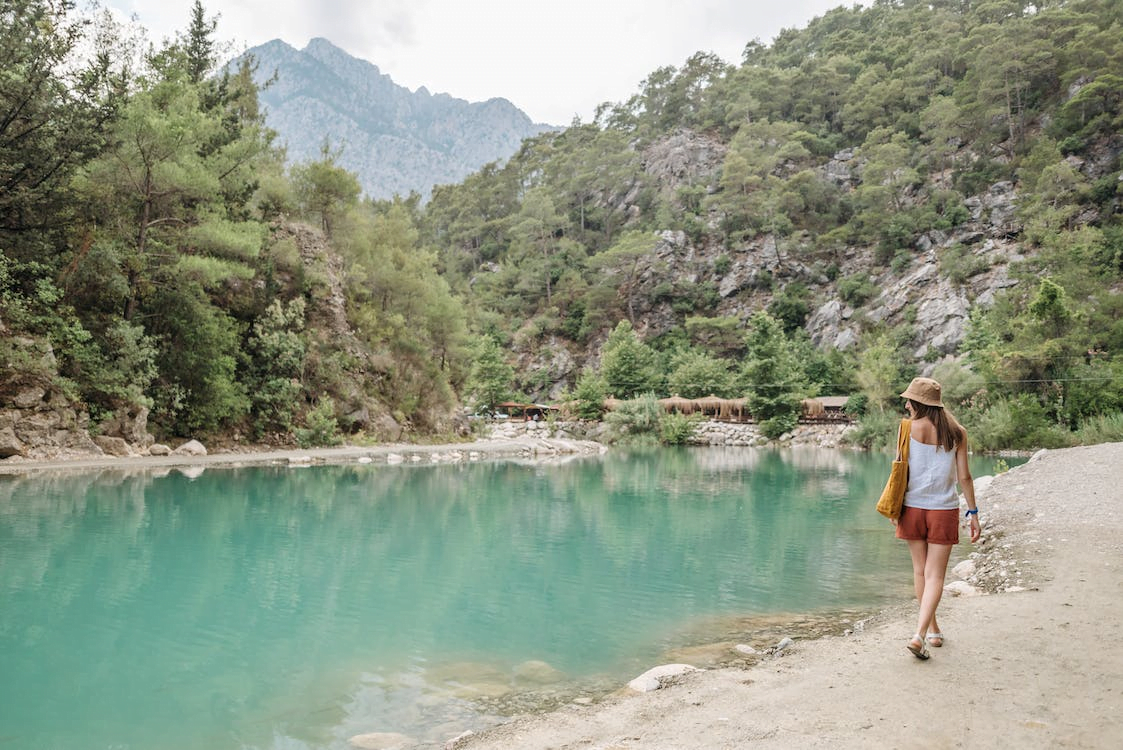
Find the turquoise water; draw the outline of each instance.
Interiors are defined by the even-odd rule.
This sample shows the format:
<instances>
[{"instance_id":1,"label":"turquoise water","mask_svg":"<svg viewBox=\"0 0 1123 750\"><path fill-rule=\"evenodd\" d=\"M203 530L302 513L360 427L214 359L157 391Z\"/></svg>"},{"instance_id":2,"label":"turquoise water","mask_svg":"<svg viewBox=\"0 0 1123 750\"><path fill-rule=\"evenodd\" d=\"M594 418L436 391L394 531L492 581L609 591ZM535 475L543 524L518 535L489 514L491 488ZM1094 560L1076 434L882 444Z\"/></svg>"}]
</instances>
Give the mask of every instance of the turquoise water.
<instances>
[{"instance_id":1,"label":"turquoise water","mask_svg":"<svg viewBox=\"0 0 1123 750\"><path fill-rule=\"evenodd\" d=\"M348 737L368 732L399 732L433 743L493 721L499 695L579 685L618 685L658 662L666 652L705 635L779 614L871 608L909 596L908 554L872 509L889 468L887 456L809 449L713 449L616 454L555 465L488 463L455 466L208 469L204 472L63 474L0 479L0 748L161 748L346 748ZM979 458L975 476L991 473L991 463ZM752 643L747 629L734 635Z\"/></svg>"}]
</instances>

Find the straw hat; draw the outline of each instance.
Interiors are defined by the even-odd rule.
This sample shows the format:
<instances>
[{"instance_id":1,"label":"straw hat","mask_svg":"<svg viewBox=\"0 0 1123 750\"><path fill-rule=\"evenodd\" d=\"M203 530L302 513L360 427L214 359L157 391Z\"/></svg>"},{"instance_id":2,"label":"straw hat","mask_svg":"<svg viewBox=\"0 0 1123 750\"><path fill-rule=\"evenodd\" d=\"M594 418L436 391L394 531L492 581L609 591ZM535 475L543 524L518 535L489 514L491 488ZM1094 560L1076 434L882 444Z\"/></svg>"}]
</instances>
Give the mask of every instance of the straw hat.
<instances>
[{"instance_id":1,"label":"straw hat","mask_svg":"<svg viewBox=\"0 0 1123 750\"><path fill-rule=\"evenodd\" d=\"M909 386L900 396L925 405L936 407L942 407L940 383L933 379L924 377L918 377L913 379Z\"/></svg>"}]
</instances>

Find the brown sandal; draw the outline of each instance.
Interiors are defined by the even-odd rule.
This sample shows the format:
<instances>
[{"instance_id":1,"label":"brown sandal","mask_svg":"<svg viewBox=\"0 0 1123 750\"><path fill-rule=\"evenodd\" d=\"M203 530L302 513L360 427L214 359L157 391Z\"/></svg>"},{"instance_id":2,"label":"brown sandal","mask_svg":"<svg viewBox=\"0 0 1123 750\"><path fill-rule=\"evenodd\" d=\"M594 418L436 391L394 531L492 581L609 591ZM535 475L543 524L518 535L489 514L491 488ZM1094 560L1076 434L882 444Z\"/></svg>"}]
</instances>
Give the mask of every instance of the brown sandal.
<instances>
[{"instance_id":1,"label":"brown sandal","mask_svg":"<svg viewBox=\"0 0 1123 750\"><path fill-rule=\"evenodd\" d=\"M921 660L926 660L930 658L930 654L924 644L924 642L917 633L908 643L907 648L915 657Z\"/></svg>"}]
</instances>

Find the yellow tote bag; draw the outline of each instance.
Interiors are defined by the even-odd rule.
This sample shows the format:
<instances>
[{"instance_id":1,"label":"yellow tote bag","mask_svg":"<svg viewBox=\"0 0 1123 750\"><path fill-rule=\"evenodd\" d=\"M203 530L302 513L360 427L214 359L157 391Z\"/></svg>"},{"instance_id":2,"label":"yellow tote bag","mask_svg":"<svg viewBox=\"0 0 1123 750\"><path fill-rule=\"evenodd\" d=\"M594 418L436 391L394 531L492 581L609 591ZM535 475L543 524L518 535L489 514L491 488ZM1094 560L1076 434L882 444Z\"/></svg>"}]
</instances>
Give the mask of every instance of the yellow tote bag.
<instances>
[{"instance_id":1,"label":"yellow tote bag","mask_svg":"<svg viewBox=\"0 0 1123 750\"><path fill-rule=\"evenodd\" d=\"M909 442L911 430L911 419L902 419L899 427L897 453L895 459L892 464L890 476L877 504L877 511L889 519L896 519L900 516L908 481L908 468Z\"/></svg>"}]
</instances>

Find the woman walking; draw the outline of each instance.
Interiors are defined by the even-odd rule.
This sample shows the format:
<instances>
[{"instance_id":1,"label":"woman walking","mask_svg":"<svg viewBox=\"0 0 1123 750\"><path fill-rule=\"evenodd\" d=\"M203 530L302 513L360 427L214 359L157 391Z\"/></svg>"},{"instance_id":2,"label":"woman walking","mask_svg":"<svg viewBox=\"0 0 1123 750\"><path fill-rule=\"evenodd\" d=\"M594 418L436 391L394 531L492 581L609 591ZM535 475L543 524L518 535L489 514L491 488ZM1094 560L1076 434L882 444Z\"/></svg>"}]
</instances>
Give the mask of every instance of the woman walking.
<instances>
[{"instance_id":1,"label":"woman walking","mask_svg":"<svg viewBox=\"0 0 1123 750\"><path fill-rule=\"evenodd\" d=\"M967 502L971 542L976 542L981 534L972 476L968 467L967 432L943 407L940 383L930 378L917 377L901 395L906 400L905 407L912 421L908 459L909 477L901 514L894 522L897 537L908 542L913 567L914 585L919 607L916 632L907 645L908 650L921 660L929 659L928 645L940 648L945 642L936 619L936 610L942 595L947 566L953 545L959 542L957 481Z\"/></svg>"}]
</instances>

